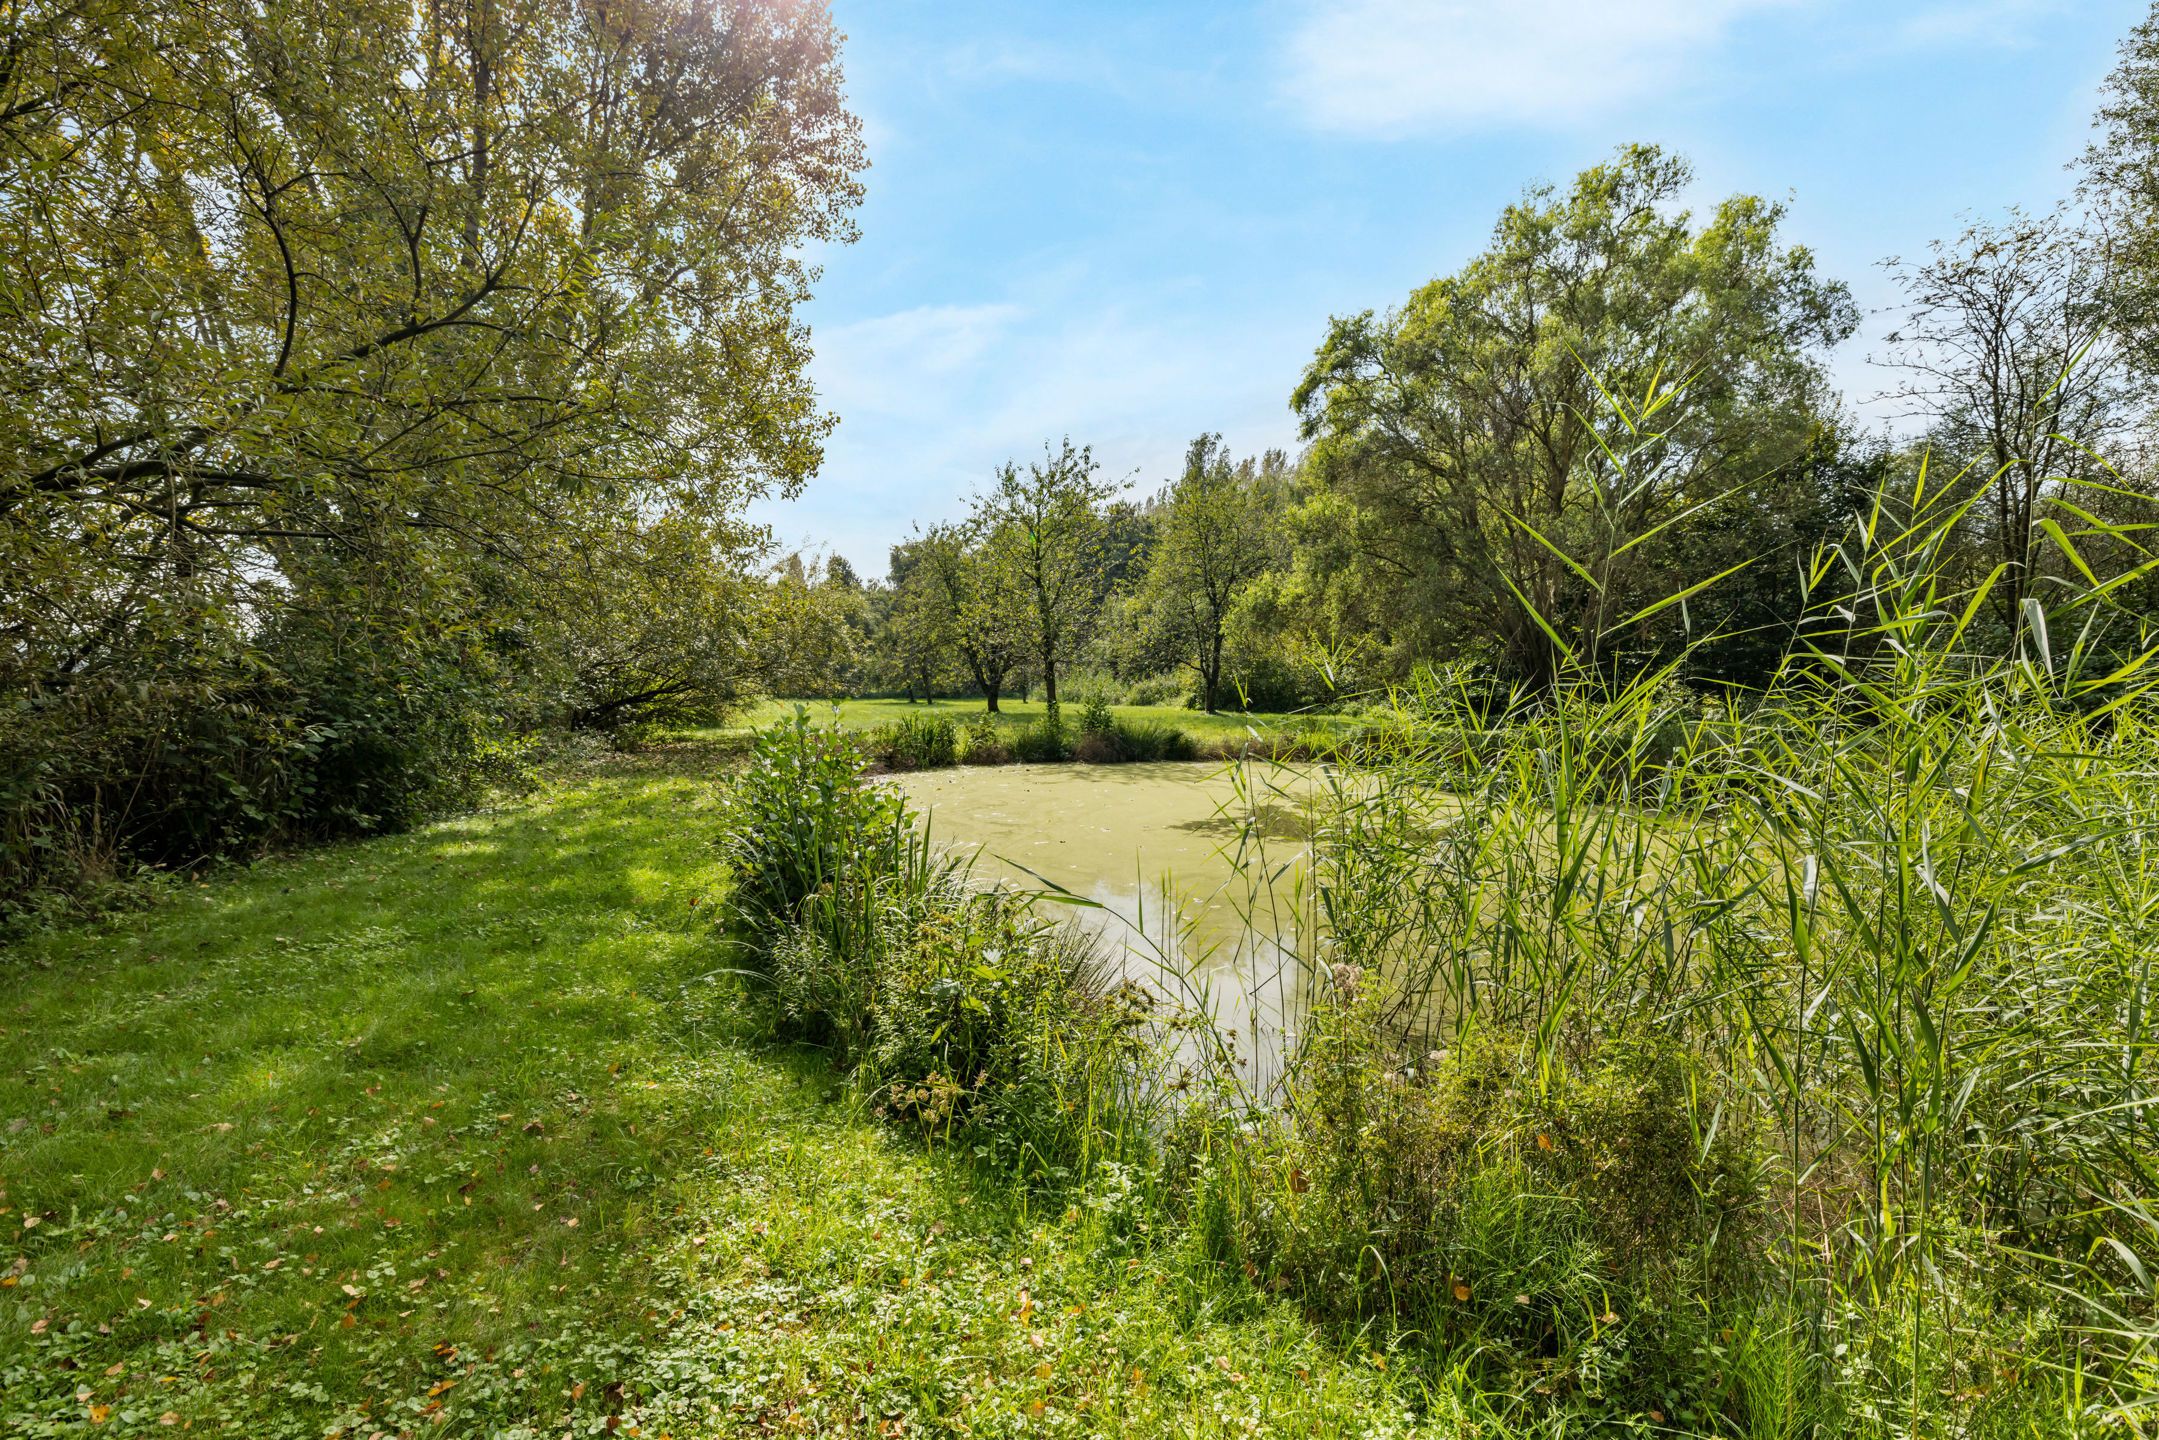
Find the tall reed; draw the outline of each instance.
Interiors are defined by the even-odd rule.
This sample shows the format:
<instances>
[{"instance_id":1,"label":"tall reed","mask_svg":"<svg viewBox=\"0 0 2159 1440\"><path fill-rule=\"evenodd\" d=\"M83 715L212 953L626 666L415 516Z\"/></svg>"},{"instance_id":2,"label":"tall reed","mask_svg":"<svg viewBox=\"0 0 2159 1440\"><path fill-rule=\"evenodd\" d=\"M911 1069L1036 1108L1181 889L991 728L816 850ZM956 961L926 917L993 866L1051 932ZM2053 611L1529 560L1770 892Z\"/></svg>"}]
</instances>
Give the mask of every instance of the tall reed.
<instances>
[{"instance_id":1,"label":"tall reed","mask_svg":"<svg viewBox=\"0 0 2159 1440\"><path fill-rule=\"evenodd\" d=\"M1685 658L1621 682L1585 662L1559 688L1499 708L1463 678L1437 674L1395 696L1394 744L1323 776L1309 857L1291 857L1254 822L1241 841L1255 874L1298 875L1253 924L1289 922L1301 993L1282 1069L1262 1096L1237 1075L1222 1082L1247 1109L1308 1110L1340 1062L1337 1011L1345 983L1383 986L1387 1073L1488 1053L1478 1036L1506 1037L1524 1094L1563 1096L1617 1047L1653 1040L1693 1055L1683 1117L1701 1152L1744 1134L1765 1196L1744 1274L1700 1291L1697 1301L1767 1327L1714 1367L1736 1396L1717 1424L1828 1425L1885 1433L2150 1422L2159 1316L2159 1137L2152 1125L2151 957L2159 943L2159 744L2147 695L2154 675L2145 631L2062 535L2083 584L2024 604L2013 647L1991 653L1977 642L1995 576L1959 587L1947 551L1963 513L1955 486L1929 492L1924 471L1912 493L1877 502L1845 540L1812 558L1804 640L1765 694L1701 699L1673 681ZM2132 531L2104 531L2130 579L2150 572ZM1245 779L1252 814L1269 778Z\"/></svg>"}]
</instances>

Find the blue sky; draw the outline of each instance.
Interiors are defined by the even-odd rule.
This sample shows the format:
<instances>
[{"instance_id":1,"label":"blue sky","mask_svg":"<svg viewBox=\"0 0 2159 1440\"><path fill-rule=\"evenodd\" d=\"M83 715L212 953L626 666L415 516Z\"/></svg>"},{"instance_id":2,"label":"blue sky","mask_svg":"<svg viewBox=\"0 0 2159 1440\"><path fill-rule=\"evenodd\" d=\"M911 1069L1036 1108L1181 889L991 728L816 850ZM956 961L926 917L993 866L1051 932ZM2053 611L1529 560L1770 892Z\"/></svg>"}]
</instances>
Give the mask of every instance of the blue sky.
<instances>
[{"instance_id":1,"label":"blue sky","mask_svg":"<svg viewBox=\"0 0 2159 1440\"><path fill-rule=\"evenodd\" d=\"M871 162L857 243L826 250L811 322L817 386L841 423L802 499L757 506L783 544L836 551L871 576L915 523L956 516L997 464L1064 435L1093 446L1108 475L1149 491L1168 478L1192 435L1218 430L1237 454L1295 442L1288 395L1332 314L1386 308L1478 251L1501 208L1536 178L1561 181L1632 139L1661 143L1694 161L1701 207L1738 190L1789 200L1788 238L1809 246L1871 313L1894 299L1878 264L2009 205L2048 206L2072 187L2064 166L2084 148L2097 87L2148 0L1259 0L1215 4L1031 0L835 0L852 103L863 119ZM1847 395L1862 402L1886 382L1868 363L1884 316L1833 359Z\"/></svg>"}]
</instances>

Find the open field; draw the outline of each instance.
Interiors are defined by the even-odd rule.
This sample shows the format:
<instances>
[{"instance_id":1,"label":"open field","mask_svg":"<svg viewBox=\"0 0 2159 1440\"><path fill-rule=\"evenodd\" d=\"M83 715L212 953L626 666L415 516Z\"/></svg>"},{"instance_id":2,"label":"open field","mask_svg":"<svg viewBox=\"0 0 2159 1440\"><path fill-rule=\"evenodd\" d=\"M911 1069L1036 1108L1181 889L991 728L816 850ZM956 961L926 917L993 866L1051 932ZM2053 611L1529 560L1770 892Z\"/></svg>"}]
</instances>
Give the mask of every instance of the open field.
<instances>
[{"instance_id":1,"label":"open field","mask_svg":"<svg viewBox=\"0 0 2159 1440\"><path fill-rule=\"evenodd\" d=\"M819 1051L770 1046L745 1006L708 916L720 884L711 760L684 749L550 786L534 800L394 838L273 859L187 889L154 909L27 941L0 968L0 1031L15 1062L0 1082L1 1394L8 1436L193 1432L265 1436L876 1433L1338 1434L1404 1433L1416 1380L1379 1354L1323 1348L1286 1306L1214 1292L1178 1252L1103 1254L1078 1213L1028 1213L860 1114Z\"/></svg>"}]
</instances>

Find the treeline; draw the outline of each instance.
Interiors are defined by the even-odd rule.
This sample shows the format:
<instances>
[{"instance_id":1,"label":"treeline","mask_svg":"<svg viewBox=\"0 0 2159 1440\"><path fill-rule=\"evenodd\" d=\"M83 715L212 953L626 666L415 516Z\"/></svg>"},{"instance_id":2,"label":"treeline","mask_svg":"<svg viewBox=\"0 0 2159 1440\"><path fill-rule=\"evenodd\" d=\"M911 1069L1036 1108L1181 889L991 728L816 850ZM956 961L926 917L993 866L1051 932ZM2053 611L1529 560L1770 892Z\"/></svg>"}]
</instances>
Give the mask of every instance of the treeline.
<instances>
[{"instance_id":1,"label":"treeline","mask_svg":"<svg viewBox=\"0 0 2159 1440\"><path fill-rule=\"evenodd\" d=\"M1999 656L2064 587L2104 584L2131 614L2159 617L2143 535L2158 516L2150 451L2159 338L2159 25L2145 23L2124 44L2074 196L2052 211L1977 223L1918 258L1885 261L1904 303L1877 361L1908 439L1867 432L1829 380L1826 361L1861 319L1849 291L1783 236L1783 206L1741 194L1698 216L1681 207L1691 171L1656 147L1632 146L1563 187L1537 186L1502 214L1485 251L1390 311L1335 318L1291 394L1305 448L1238 460L1211 434L1193 442L1180 475L1138 501L1104 484L1090 453L1067 442L997 474L962 520L930 527L891 551L889 580L843 601L857 648L839 655L833 686L919 696L1038 688L1051 699L1074 672L1125 700L1274 709L1327 704L1405 681L1425 665L1469 665L1501 693L1539 694L1571 675L1621 676L1669 663L1699 686L1760 688L1795 643L1823 546L1893 490L1945 516L1952 579L1982 592L1972 642ZM2134 647L2119 621L2100 647Z\"/></svg>"},{"instance_id":2,"label":"treeline","mask_svg":"<svg viewBox=\"0 0 2159 1440\"><path fill-rule=\"evenodd\" d=\"M0 25L0 594L0 911L32 892L146 864L184 864L277 837L384 828L452 802L535 726L613 727L712 708L767 683L765 537L741 518L749 498L802 485L830 424L805 377L806 245L849 237L863 156L822 5L723 0L420 7L369 0L333 8L204 0L148 7L107 0L28 0Z\"/></svg>"}]
</instances>

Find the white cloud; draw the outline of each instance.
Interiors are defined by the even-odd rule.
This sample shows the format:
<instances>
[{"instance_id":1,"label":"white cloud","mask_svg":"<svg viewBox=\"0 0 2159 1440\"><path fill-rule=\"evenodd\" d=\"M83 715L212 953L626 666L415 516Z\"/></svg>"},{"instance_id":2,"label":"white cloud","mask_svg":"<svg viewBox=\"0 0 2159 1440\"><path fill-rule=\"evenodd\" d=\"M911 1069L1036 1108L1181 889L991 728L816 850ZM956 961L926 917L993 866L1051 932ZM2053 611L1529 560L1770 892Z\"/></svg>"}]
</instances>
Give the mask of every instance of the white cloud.
<instances>
[{"instance_id":1,"label":"white cloud","mask_svg":"<svg viewBox=\"0 0 2159 1440\"><path fill-rule=\"evenodd\" d=\"M948 381L967 372L1026 314L1021 307L1003 302L966 305L928 305L815 331L813 373L826 406L844 415L908 413L916 408L925 381Z\"/></svg>"},{"instance_id":2,"label":"white cloud","mask_svg":"<svg viewBox=\"0 0 2159 1440\"><path fill-rule=\"evenodd\" d=\"M1672 86L1702 67L1742 16L1781 5L1783 0L1422 0L1316 0L1292 29L1285 54L1287 94L1313 124L1325 129L1381 136L1494 126L1570 124Z\"/></svg>"},{"instance_id":3,"label":"white cloud","mask_svg":"<svg viewBox=\"0 0 2159 1440\"><path fill-rule=\"evenodd\" d=\"M2035 24L2064 12L2067 0L1962 0L1931 6L1901 22L1894 37L1906 47L1953 44L2012 45L2030 42Z\"/></svg>"}]
</instances>

